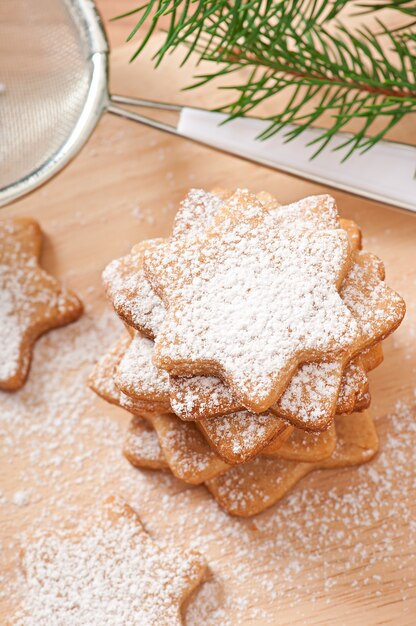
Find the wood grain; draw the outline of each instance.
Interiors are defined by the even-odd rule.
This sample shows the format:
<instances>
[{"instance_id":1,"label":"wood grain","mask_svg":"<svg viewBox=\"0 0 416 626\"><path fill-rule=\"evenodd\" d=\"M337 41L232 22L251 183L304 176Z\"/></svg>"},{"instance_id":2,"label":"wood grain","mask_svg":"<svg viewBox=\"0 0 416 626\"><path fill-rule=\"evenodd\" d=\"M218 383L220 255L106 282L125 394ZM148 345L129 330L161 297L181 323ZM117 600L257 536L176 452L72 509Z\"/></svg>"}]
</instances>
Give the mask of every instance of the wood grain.
<instances>
[{"instance_id":1,"label":"wood grain","mask_svg":"<svg viewBox=\"0 0 416 626\"><path fill-rule=\"evenodd\" d=\"M1 216L33 216L39 220L46 235L43 265L73 288L87 301L89 317L99 316L106 306L100 284L100 272L108 261L124 253L139 239L168 235L177 204L190 186L208 188L218 185L231 187L246 186L254 190L267 189L285 203L310 194L328 192L327 188L259 166L105 115L86 147L68 167L46 186L3 210ZM215 581L221 580L218 603L232 624L380 625L409 626L416 623L416 587L414 533L408 519L394 519L396 540L387 556L376 561L374 579L363 585L354 585L362 571L341 566L333 589L325 585L325 567L352 556L341 540L326 553L320 555L318 537L312 534L303 554L318 555L315 588L309 588L310 572L301 569L293 584L305 598L293 605L293 593L282 598L261 585L279 569L285 573L294 553L273 554L272 546L277 537L276 520L281 518L283 527L285 502L253 521L236 522L220 516L203 487L191 490L175 481L167 484L148 472L138 473L121 460L108 484L108 492L120 491L139 506L140 515L155 534L163 538L180 535L186 543L197 536L205 547ZM416 217L336 190L334 194L343 216L357 221L363 227L365 247L384 258L389 284L402 294L408 305L407 317L395 336L385 342L385 363L371 374L372 405L383 443L389 438L389 421L382 417L391 412L397 400L413 402L416 359L414 340L416 329ZM174 60L152 72L148 53L138 65L130 66L127 61L132 49L125 47L113 51L111 62L112 89L127 93L203 105L219 97L209 89L193 93L180 93L180 89L189 79L190 67L178 71ZM14 461L0 457L0 467L7 467L7 474L1 478L6 503L1 509L0 534L6 545L11 545L18 532L31 528L31 521L49 498L48 484L28 508L13 507L12 496L20 486L26 451L17 449ZM352 472L318 473L304 483L324 494L335 487L341 491L352 483L360 490L359 473ZM350 532L375 555L380 548L379 539L372 541L383 523L389 524L387 508L397 511L396 502L390 501L380 520L365 526L357 519ZM91 484L76 484L75 502L90 506ZM226 597L246 597L255 588L255 597L241 613ZM96 409L127 425L126 415L97 401ZM230 528L251 538L245 553L236 549L239 539L230 540ZM170 514L164 515L160 508L162 495L171 499ZM122 483L124 473L137 481L138 492ZM92 463L105 463L105 450L96 449ZM0 611L2 624L8 618L8 601L4 597ZM62 470L70 483L76 476L76 470L70 466ZM335 536L342 519L321 531ZM300 505L298 527L302 528L302 515L306 515L306 503ZM141 496L142 484L151 485L146 501ZM104 0L99 4L109 12L115 3ZM415 432L409 430L409 447L416 444ZM399 130L409 136L414 129L410 125ZM415 513L414 500L405 503L411 513ZM269 557L261 545L271 545ZM406 563L405 571L397 566L400 560ZM211 521L221 521L222 531ZM397 498L397 484L390 491ZM288 547L295 540L288 535ZM95 447L91 438L86 444Z\"/></svg>"}]
</instances>

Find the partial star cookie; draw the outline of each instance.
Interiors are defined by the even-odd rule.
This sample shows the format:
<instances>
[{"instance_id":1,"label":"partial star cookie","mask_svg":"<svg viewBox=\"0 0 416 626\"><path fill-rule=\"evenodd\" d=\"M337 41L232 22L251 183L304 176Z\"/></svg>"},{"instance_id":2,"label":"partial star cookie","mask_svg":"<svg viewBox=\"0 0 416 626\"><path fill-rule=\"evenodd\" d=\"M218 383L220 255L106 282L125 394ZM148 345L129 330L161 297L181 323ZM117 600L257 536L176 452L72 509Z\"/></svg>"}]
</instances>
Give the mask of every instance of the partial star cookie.
<instances>
[{"instance_id":1,"label":"partial star cookie","mask_svg":"<svg viewBox=\"0 0 416 626\"><path fill-rule=\"evenodd\" d=\"M157 469L166 469L169 467L160 445L157 433L151 425L142 417L138 416L134 416L131 421L124 442L123 453L127 460L133 465L138 468Z\"/></svg>"},{"instance_id":2,"label":"partial star cookie","mask_svg":"<svg viewBox=\"0 0 416 626\"><path fill-rule=\"evenodd\" d=\"M384 264L378 257L371 253L360 251L355 254L355 262L352 267L341 287L340 294L344 301L348 303L348 308L360 322L361 331L364 337L364 350L381 341L393 332L399 326L405 315L406 307L403 299L384 283L385 274Z\"/></svg>"},{"instance_id":3,"label":"partial star cookie","mask_svg":"<svg viewBox=\"0 0 416 626\"><path fill-rule=\"evenodd\" d=\"M165 310L161 300L152 289L143 272L144 253L161 245L164 239L145 240L133 247L128 255L111 261L103 271L102 278L106 294L120 318L127 324L147 337L154 339L165 316ZM181 204L174 223L172 237L177 238L197 232L208 225L217 211L223 205L223 199L218 195L198 189L191 189Z\"/></svg>"},{"instance_id":4,"label":"partial star cookie","mask_svg":"<svg viewBox=\"0 0 416 626\"><path fill-rule=\"evenodd\" d=\"M34 343L40 335L54 328L65 325L78 319L82 313L82 303L72 292L62 287L57 280L45 272L39 265L41 246L41 231L39 225L33 219L12 219L0 220L0 388L6 390L16 390L22 387L28 376Z\"/></svg>"},{"instance_id":5,"label":"partial star cookie","mask_svg":"<svg viewBox=\"0 0 416 626\"><path fill-rule=\"evenodd\" d=\"M323 469L331 469L359 465L372 459L378 451L378 440L373 421L369 413L365 412L348 416L336 416L335 423L337 442L334 451L329 459L315 463L299 463L278 459L258 457L249 463L235 467L225 474L208 481L206 485L221 507L225 509L229 514L246 517L260 513L280 500L305 476L314 470Z\"/></svg>"},{"instance_id":6,"label":"partial star cookie","mask_svg":"<svg viewBox=\"0 0 416 626\"><path fill-rule=\"evenodd\" d=\"M247 462L254 458L270 445L277 449L278 445L282 445L291 428L286 422L269 412L261 414L254 414L247 411L240 411L227 415L195 422L209 444L223 460L232 465ZM189 425L193 422L182 422Z\"/></svg>"},{"instance_id":7,"label":"partial star cookie","mask_svg":"<svg viewBox=\"0 0 416 626\"><path fill-rule=\"evenodd\" d=\"M336 430L333 423L326 431L315 433L292 427L291 431L287 439L276 450L272 444L262 451L262 455L271 458L279 458L291 461L313 463L324 460L330 457L334 451L336 446Z\"/></svg>"},{"instance_id":8,"label":"partial star cookie","mask_svg":"<svg viewBox=\"0 0 416 626\"><path fill-rule=\"evenodd\" d=\"M228 470L230 466L209 445L195 424L183 422L173 414L141 413L146 418L156 431L163 455L173 475L189 484L198 485Z\"/></svg>"},{"instance_id":9,"label":"partial star cookie","mask_svg":"<svg viewBox=\"0 0 416 626\"><path fill-rule=\"evenodd\" d=\"M151 338L155 337L164 318L165 312L161 299L155 294L145 276L142 269L145 252L162 244L164 239L156 239L143 241L133 247L128 255L111 261L103 271L102 278L107 297L110 301L119 317L129 326L139 331L147 337Z\"/></svg>"},{"instance_id":10,"label":"partial star cookie","mask_svg":"<svg viewBox=\"0 0 416 626\"><path fill-rule=\"evenodd\" d=\"M170 388L169 377L166 372L155 367L153 363L154 342L136 332L130 343L126 348L116 369L114 379L116 384L120 391L130 397L135 401L141 401L154 402L158 404L160 412L170 412L171 408L169 394Z\"/></svg>"},{"instance_id":11,"label":"partial star cookie","mask_svg":"<svg viewBox=\"0 0 416 626\"><path fill-rule=\"evenodd\" d=\"M137 626L182 626L181 608L194 589L203 581L207 573L207 566L202 556L194 551L181 552L177 550L164 548L153 541L143 527L137 514L121 498L109 498L77 531L40 533L23 551L23 560L25 581L22 604L13 621L14 626L48 626L55 625L76 626L87 625L114 626L118 624Z\"/></svg>"},{"instance_id":12,"label":"partial star cookie","mask_svg":"<svg viewBox=\"0 0 416 626\"><path fill-rule=\"evenodd\" d=\"M135 415L140 415L142 411L161 411L165 410L165 405L161 402L134 400L122 392L120 390L115 383L115 374L121 359L130 345L132 340L131 336L125 333L101 358L96 364L90 374L87 381L89 387L99 396L110 403L125 409Z\"/></svg>"},{"instance_id":13,"label":"partial star cookie","mask_svg":"<svg viewBox=\"0 0 416 626\"><path fill-rule=\"evenodd\" d=\"M155 364L173 374L215 374L226 380L243 406L255 412L265 411L278 400L301 362L340 358L353 354L360 338L357 322L340 298L338 290L352 262L352 252L346 232L338 228L315 231L297 226L297 220L289 223L283 218L285 210L268 211L251 193L240 191L233 195L215 216L220 226L209 228L205 235L165 243L145 256L145 272L154 289L167 305L167 314L155 343Z\"/></svg>"}]
</instances>

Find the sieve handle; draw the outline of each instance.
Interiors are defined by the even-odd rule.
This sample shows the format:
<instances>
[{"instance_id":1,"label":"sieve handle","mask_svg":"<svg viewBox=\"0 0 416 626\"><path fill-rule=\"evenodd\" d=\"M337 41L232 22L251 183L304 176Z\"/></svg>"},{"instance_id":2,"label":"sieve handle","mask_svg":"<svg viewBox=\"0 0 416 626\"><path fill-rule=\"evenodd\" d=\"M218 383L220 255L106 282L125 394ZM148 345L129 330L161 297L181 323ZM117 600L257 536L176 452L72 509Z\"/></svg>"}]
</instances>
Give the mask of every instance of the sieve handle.
<instances>
[{"instance_id":1,"label":"sieve handle","mask_svg":"<svg viewBox=\"0 0 416 626\"><path fill-rule=\"evenodd\" d=\"M311 159L318 145L306 145L319 136L319 129L309 129L288 143L284 136L294 125L265 140L255 139L269 126L266 121L253 118L237 118L226 123L227 115L184 106L181 111L177 131L179 135L201 143L277 169L346 191L412 211L416 212L416 148L407 145L386 141L380 141L366 154L353 153L344 163L342 159L345 149L333 152L330 148L322 151L317 157ZM335 148L343 143L349 137L344 133L338 133L330 147Z\"/></svg>"}]
</instances>

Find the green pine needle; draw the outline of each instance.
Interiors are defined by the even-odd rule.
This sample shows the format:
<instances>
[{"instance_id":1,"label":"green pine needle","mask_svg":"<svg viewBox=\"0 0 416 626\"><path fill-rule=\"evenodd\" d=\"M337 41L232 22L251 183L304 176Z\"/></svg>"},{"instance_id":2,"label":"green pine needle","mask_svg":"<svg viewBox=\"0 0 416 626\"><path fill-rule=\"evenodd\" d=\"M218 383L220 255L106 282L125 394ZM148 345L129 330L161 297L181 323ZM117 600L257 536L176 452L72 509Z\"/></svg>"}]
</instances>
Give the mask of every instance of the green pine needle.
<instances>
[{"instance_id":1,"label":"green pine needle","mask_svg":"<svg viewBox=\"0 0 416 626\"><path fill-rule=\"evenodd\" d=\"M297 125L286 133L287 140L294 138L329 113L333 123L317 138L317 154L329 144L335 133L347 129L352 120L359 120L360 127L344 143L348 156L357 150L367 151L404 117L416 113L416 0L379 0L355 2L351 0L211 0L150 0L127 14L138 14L138 22L128 39L143 31L143 41L131 59L136 58L146 45L160 18L168 16L170 22L163 42L153 58L158 66L167 54L179 47L184 47L183 64L193 52L199 61L212 62L212 72L196 75L192 89L228 74L234 75L237 82L226 88L235 97L217 111L228 113L228 120L253 113L257 106L280 92L289 92L289 103L266 118L269 125L259 138L266 139L290 124ZM342 24L342 13L347 8L351 14L351 6L356 13L373 13L375 26L348 28ZM385 10L398 11L404 23L390 32L378 16ZM373 123L383 124L381 129L371 135ZM248 78L241 81L242 68L249 70Z\"/></svg>"}]
</instances>

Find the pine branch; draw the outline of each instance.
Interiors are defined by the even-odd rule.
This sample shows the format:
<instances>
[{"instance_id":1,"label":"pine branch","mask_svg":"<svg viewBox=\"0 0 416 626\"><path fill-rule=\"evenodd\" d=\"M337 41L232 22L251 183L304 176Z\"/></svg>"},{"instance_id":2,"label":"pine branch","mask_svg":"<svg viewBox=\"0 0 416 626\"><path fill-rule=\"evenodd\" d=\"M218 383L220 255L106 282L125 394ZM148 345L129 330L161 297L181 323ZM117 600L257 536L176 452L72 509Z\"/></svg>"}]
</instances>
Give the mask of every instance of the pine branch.
<instances>
[{"instance_id":1,"label":"pine branch","mask_svg":"<svg viewBox=\"0 0 416 626\"><path fill-rule=\"evenodd\" d=\"M235 96L228 104L216 110L228 113L228 119L250 114L261 104L281 92L288 92L289 101L282 110L278 110L266 118L269 125L259 138L265 139L290 124L297 125L286 132L287 140L294 138L329 113L332 123L315 141L318 145L316 154L329 144L335 133L349 128L351 120L358 120L359 127L345 143L348 148L347 157L356 150L368 150L404 117L416 113L416 5L414 0L390 0L355 3L351 0L233 0L152 0L129 12L139 14L139 20L129 39L142 29L146 29L144 38L131 60L140 54L161 18L168 16L170 21L164 41L154 57L156 65L161 64L166 54L184 46L183 64L195 52L199 61L212 62L213 72L197 75L195 83L187 88L194 88L226 75L234 75L236 82L226 89ZM363 26L354 29L343 26L340 17L346 6L375 15L375 30ZM390 33L378 16L380 12L393 9L405 18L406 24ZM244 68L250 76L242 82L237 82ZM382 129L371 133L375 121Z\"/></svg>"}]
</instances>

